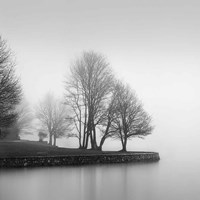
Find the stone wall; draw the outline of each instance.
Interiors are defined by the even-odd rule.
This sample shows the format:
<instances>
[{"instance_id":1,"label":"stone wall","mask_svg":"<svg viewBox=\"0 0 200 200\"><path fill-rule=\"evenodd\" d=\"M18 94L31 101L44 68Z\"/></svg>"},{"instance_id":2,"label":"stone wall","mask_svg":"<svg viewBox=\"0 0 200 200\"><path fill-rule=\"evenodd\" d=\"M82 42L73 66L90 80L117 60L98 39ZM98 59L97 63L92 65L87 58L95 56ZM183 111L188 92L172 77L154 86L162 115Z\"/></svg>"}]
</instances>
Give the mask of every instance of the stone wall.
<instances>
[{"instance_id":1,"label":"stone wall","mask_svg":"<svg viewBox=\"0 0 200 200\"><path fill-rule=\"evenodd\" d=\"M111 154L89 155L78 155L56 156L48 156L26 157L4 158L0 158L0 167L2 168L19 167L32 167L51 166L59 166L76 165L97 164L119 163L140 162L151 162L158 161L160 158L158 153L151 152L147 153L148 152L142 153L135 153Z\"/></svg>"}]
</instances>

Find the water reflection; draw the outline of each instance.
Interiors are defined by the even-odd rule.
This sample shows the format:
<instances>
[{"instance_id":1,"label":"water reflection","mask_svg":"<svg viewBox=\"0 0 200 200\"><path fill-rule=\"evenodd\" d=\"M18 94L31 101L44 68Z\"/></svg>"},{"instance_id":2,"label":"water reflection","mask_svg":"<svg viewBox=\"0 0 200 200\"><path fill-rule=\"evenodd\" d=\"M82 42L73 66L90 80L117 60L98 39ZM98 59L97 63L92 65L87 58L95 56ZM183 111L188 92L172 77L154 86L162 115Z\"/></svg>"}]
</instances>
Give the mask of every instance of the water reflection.
<instances>
[{"instance_id":1,"label":"water reflection","mask_svg":"<svg viewBox=\"0 0 200 200\"><path fill-rule=\"evenodd\" d=\"M123 164L119 165L85 166L83 167L70 167L48 168L18 169L0 170L0 199L5 200L21 200L25 199L34 200L52 200L57 199L62 200L66 199L81 200L89 200L116 199L114 200L122 199L126 200L133 199L146 199L152 196L152 192L156 189L152 183L159 164L157 163L150 164L131 164L127 165Z\"/></svg>"}]
</instances>

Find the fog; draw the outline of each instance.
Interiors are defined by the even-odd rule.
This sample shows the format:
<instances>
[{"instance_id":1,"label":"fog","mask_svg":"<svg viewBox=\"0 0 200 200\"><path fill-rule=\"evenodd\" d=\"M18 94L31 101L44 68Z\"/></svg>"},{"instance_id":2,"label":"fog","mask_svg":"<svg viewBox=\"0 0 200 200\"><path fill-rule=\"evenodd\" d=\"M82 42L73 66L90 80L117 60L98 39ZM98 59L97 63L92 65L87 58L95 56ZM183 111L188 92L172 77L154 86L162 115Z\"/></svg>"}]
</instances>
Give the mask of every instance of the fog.
<instances>
[{"instance_id":1,"label":"fog","mask_svg":"<svg viewBox=\"0 0 200 200\"><path fill-rule=\"evenodd\" d=\"M142 101L147 112L152 115L155 128L152 135L143 140L136 139L129 143L129 149L153 150L160 152L161 157L167 156L179 158L184 155L188 155L194 159L199 151L198 140L200 140L198 123L199 119L200 95L199 91L200 79L200 60L199 56L200 48L200 40L199 36L200 30L199 22L200 12L200 5L198 1L128 1L83 1L27 1L23 0L15 1L6 1L2 0L0 8L0 20L1 28L0 33L8 42L16 58L17 72L20 76L26 99L33 105L49 90L61 97L64 91L63 83L64 77L68 72L71 61L78 56L84 50L93 50L104 54L109 61L117 77L130 84L132 88L136 90L138 96ZM113 147L117 148L119 144L106 142L105 148ZM71 143L66 140L67 145Z\"/></svg>"},{"instance_id":2,"label":"fog","mask_svg":"<svg viewBox=\"0 0 200 200\"><path fill-rule=\"evenodd\" d=\"M200 116L200 94L199 90L200 82L200 28L199 24L200 14L200 2L193 0L170 0L166 1L148 0L125 0L121 1L109 0L96 1L92 0L20 0L16 1L8 0L0 0L0 35L5 39L12 50L16 61L16 72L20 76L25 98L33 107L49 91L62 98L64 91L64 78L69 72L70 63L79 56L85 50L93 50L106 56L117 77L129 84L136 92L138 97L143 103L145 109L152 117L155 128L152 134L143 140L135 138L128 142L128 150L154 151L159 152L161 159L158 163L145 164L113 165L101 166L24 169L0 169L0 199L8 200L14 199L89 199L198 199L200 181L198 177L200 154L199 136L200 130L199 122ZM107 140L103 149L121 149L121 142ZM58 141L59 146L73 147L78 140L63 138ZM38 139L36 135L27 135L23 139Z\"/></svg>"}]
</instances>

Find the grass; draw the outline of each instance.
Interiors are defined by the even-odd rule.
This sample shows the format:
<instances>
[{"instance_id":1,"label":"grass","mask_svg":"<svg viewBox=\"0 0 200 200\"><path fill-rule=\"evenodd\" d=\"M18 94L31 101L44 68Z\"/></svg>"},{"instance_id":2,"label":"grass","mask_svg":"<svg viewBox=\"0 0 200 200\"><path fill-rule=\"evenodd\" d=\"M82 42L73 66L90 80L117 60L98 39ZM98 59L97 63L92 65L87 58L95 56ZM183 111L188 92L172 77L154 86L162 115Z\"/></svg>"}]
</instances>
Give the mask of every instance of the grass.
<instances>
[{"instance_id":1,"label":"grass","mask_svg":"<svg viewBox=\"0 0 200 200\"><path fill-rule=\"evenodd\" d=\"M94 153L92 154L97 153L91 150L85 150L66 148L61 148L49 145L44 143L32 141L4 141L0 142L0 157L4 157L23 156L39 156L58 155L72 155L77 154L75 155Z\"/></svg>"},{"instance_id":2,"label":"grass","mask_svg":"<svg viewBox=\"0 0 200 200\"><path fill-rule=\"evenodd\" d=\"M49 145L44 143L33 141L1 141L0 144L0 158L8 157L12 157L31 156L47 156L66 155L85 155L92 154L90 155L105 154L121 154L124 152L114 151L101 151L81 149L65 148L61 148ZM139 152L142 153L146 153L144 152ZM138 152L133 152L136 153Z\"/></svg>"}]
</instances>

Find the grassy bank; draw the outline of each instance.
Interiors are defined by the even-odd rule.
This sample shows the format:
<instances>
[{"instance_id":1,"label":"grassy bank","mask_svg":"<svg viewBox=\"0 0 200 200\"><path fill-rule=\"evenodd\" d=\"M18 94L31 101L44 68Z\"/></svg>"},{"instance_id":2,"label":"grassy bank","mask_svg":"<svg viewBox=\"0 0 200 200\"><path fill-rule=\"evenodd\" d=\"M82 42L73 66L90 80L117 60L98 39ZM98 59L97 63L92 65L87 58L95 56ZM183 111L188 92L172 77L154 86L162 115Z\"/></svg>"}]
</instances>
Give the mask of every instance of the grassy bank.
<instances>
[{"instance_id":1,"label":"grassy bank","mask_svg":"<svg viewBox=\"0 0 200 200\"><path fill-rule=\"evenodd\" d=\"M65 148L55 147L44 143L32 141L1 141L0 144L0 156L1 158L8 157L30 156L47 156L66 155L85 155L92 154L90 155L103 154L123 154L122 152L110 151L105 151L85 150L79 149ZM138 153L136 152L131 152L132 153ZM128 151L127 154L130 153Z\"/></svg>"},{"instance_id":2,"label":"grassy bank","mask_svg":"<svg viewBox=\"0 0 200 200\"><path fill-rule=\"evenodd\" d=\"M11 142L9 141L0 142L0 168L21 167L33 167L56 166L78 165L97 164L123 163L136 162L152 162L160 160L159 154L155 152L127 152L105 151L84 150L76 149L62 148L51 146L47 144L38 142L22 141L15 141Z\"/></svg>"},{"instance_id":3,"label":"grassy bank","mask_svg":"<svg viewBox=\"0 0 200 200\"><path fill-rule=\"evenodd\" d=\"M84 150L68 148L62 148L49 145L45 143L38 142L32 141L4 141L0 142L0 157L4 157L27 156L39 156L62 155L69 155L73 154L77 155L82 154L94 154L98 153L97 151L89 150Z\"/></svg>"}]
</instances>

